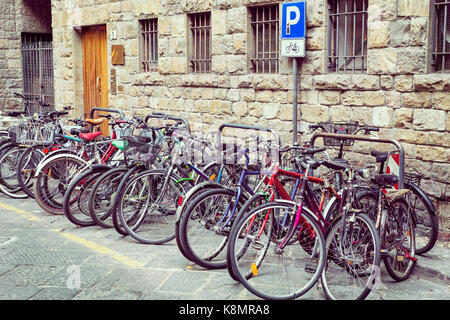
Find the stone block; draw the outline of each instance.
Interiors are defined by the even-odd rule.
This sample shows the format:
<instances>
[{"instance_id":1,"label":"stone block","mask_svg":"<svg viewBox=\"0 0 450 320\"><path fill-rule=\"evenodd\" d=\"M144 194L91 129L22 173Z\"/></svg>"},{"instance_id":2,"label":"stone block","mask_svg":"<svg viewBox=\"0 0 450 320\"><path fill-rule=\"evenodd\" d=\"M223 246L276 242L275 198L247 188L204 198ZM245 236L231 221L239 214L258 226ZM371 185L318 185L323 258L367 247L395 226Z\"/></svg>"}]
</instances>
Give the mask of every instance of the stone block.
<instances>
[{"instance_id":1,"label":"stone block","mask_svg":"<svg viewBox=\"0 0 450 320\"><path fill-rule=\"evenodd\" d=\"M266 119L275 119L277 116L280 110L280 104L276 103L269 103L263 105L263 117Z\"/></svg>"},{"instance_id":2,"label":"stone block","mask_svg":"<svg viewBox=\"0 0 450 320\"><path fill-rule=\"evenodd\" d=\"M222 35L226 34L227 30L227 11L225 10L215 10L211 12L211 34L214 35Z\"/></svg>"},{"instance_id":3,"label":"stone block","mask_svg":"<svg viewBox=\"0 0 450 320\"><path fill-rule=\"evenodd\" d=\"M429 9L430 5L428 0L398 0L398 16L403 17L413 16L428 17L429 13Z\"/></svg>"},{"instance_id":4,"label":"stone block","mask_svg":"<svg viewBox=\"0 0 450 320\"><path fill-rule=\"evenodd\" d=\"M398 51L396 48L381 48L379 49L373 49L368 51L367 60L368 58L367 65L367 70L368 74L393 74L397 73L397 69Z\"/></svg>"},{"instance_id":5,"label":"stone block","mask_svg":"<svg viewBox=\"0 0 450 320\"><path fill-rule=\"evenodd\" d=\"M399 75L394 77L394 86L395 90L402 92L412 91L413 89L413 76L411 75Z\"/></svg>"},{"instance_id":6,"label":"stone block","mask_svg":"<svg viewBox=\"0 0 450 320\"><path fill-rule=\"evenodd\" d=\"M432 105L432 94L428 92L413 92L409 93L403 93L402 96L401 106L403 107L416 108L430 108Z\"/></svg>"},{"instance_id":7,"label":"stone block","mask_svg":"<svg viewBox=\"0 0 450 320\"><path fill-rule=\"evenodd\" d=\"M347 90L353 87L352 79L351 75L333 74L327 74L325 75L318 75L314 77L314 85L316 89L329 90Z\"/></svg>"},{"instance_id":8,"label":"stone block","mask_svg":"<svg viewBox=\"0 0 450 320\"><path fill-rule=\"evenodd\" d=\"M299 109L300 111L301 119L308 122L315 123L322 121L328 121L329 117L328 116L328 108L323 106L317 105L301 105Z\"/></svg>"},{"instance_id":9,"label":"stone block","mask_svg":"<svg viewBox=\"0 0 450 320\"><path fill-rule=\"evenodd\" d=\"M336 105L340 103L340 91L332 91L326 90L322 90L320 91L319 92L319 103L325 105Z\"/></svg>"},{"instance_id":10,"label":"stone block","mask_svg":"<svg viewBox=\"0 0 450 320\"><path fill-rule=\"evenodd\" d=\"M447 111L450 111L450 92L448 91L444 92L439 92L433 93L433 104L435 109L439 109Z\"/></svg>"},{"instance_id":11,"label":"stone block","mask_svg":"<svg viewBox=\"0 0 450 320\"><path fill-rule=\"evenodd\" d=\"M385 107L377 107L373 109L372 122L374 126L383 127L391 127L392 125L393 111L391 108Z\"/></svg>"},{"instance_id":12,"label":"stone block","mask_svg":"<svg viewBox=\"0 0 450 320\"><path fill-rule=\"evenodd\" d=\"M384 48L388 46L389 40L389 34L390 36L389 29L390 23L387 21L377 21L373 22L369 22L367 27L368 27L368 49L375 48Z\"/></svg>"},{"instance_id":13,"label":"stone block","mask_svg":"<svg viewBox=\"0 0 450 320\"><path fill-rule=\"evenodd\" d=\"M446 112L442 110L424 109L418 109L414 111L414 117L413 124L415 129L420 130L431 130L442 131L446 129Z\"/></svg>"},{"instance_id":14,"label":"stone block","mask_svg":"<svg viewBox=\"0 0 450 320\"><path fill-rule=\"evenodd\" d=\"M450 90L450 80L448 76L444 74L428 74L424 75L414 75L413 80L413 85L414 91L439 91Z\"/></svg>"},{"instance_id":15,"label":"stone block","mask_svg":"<svg viewBox=\"0 0 450 320\"><path fill-rule=\"evenodd\" d=\"M363 101L364 105L371 106L380 106L385 104L385 92L383 91L365 91L363 95Z\"/></svg>"},{"instance_id":16,"label":"stone block","mask_svg":"<svg viewBox=\"0 0 450 320\"><path fill-rule=\"evenodd\" d=\"M364 92L360 91L347 91L343 93L342 92L341 99L342 104L347 105L356 106L360 106L364 105L364 101L363 100L364 96Z\"/></svg>"},{"instance_id":17,"label":"stone block","mask_svg":"<svg viewBox=\"0 0 450 320\"><path fill-rule=\"evenodd\" d=\"M356 74L352 75L352 90L379 90L380 88L380 78L379 76L363 74Z\"/></svg>"},{"instance_id":18,"label":"stone block","mask_svg":"<svg viewBox=\"0 0 450 320\"><path fill-rule=\"evenodd\" d=\"M426 73L427 69L427 55L428 53L426 48L420 47L411 47L407 48L399 48L398 51L397 67L396 68L397 72L403 74L411 74Z\"/></svg>"},{"instance_id":19,"label":"stone block","mask_svg":"<svg viewBox=\"0 0 450 320\"><path fill-rule=\"evenodd\" d=\"M412 109L402 108L403 109L398 109L394 111L394 127L397 128L410 128L412 127L413 115L413 111Z\"/></svg>"}]
</instances>

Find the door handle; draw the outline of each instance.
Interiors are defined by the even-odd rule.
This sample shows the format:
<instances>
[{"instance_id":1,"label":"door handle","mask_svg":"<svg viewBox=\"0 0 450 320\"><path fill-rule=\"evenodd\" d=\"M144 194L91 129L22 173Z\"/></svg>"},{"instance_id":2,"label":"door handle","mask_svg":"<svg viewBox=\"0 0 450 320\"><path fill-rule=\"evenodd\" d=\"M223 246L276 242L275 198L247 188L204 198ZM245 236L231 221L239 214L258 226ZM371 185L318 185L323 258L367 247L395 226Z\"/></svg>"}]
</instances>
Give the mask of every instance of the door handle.
<instances>
[{"instance_id":1,"label":"door handle","mask_svg":"<svg viewBox=\"0 0 450 320\"><path fill-rule=\"evenodd\" d=\"M100 93L101 89L101 77L97 77L96 79L96 83L97 89Z\"/></svg>"}]
</instances>

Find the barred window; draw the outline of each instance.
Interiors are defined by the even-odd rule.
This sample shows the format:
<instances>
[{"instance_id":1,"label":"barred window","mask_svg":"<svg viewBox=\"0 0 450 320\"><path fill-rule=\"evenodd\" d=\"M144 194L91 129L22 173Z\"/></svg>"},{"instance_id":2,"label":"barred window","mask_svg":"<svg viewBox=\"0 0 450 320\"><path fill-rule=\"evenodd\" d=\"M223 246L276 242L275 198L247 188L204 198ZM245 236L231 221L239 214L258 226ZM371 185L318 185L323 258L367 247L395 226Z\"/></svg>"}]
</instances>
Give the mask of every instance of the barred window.
<instances>
[{"instance_id":1,"label":"barred window","mask_svg":"<svg viewBox=\"0 0 450 320\"><path fill-rule=\"evenodd\" d=\"M434 42L432 56L432 62L435 71L450 71L450 0L434 0Z\"/></svg>"},{"instance_id":2,"label":"barred window","mask_svg":"<svg viewBox=\"0 0 450 320\"><path fill-rule=\"evenodd\" d=\"M251 68L254 73L278 73L279 67L279 7L278 3L273 5L253 7L249 8L250 12L251 36L252 38L250 42L253 46L251 49Z\"/></svg>"},{"instance_id":3,"label":"barred window","mask_svg":"<svg viewBox=\"0 0 450 320\"><path fill-rule=\"evenodd\" d=\"M54 109L54 90L53 59L52 38L52 34L34 33L22 33L21 40L22 63L24 96L28 98L38 98L51 105L42 110L38 102L34 102L31 106L31 113L48 111Z\"/></svg>"},{"instance_id":4,"label":"barred window","mask_svg":"<svg viewBox=\"0 0 450 320\"><path fill-rule=\"evenodd\" d=\"M362 73L367 71L367 16L368 0L328 0L329 18L329 34L328 41L329 52L328 71L339 73Z\"/></svg>"},{"instance_id":5,"label":"barred window","mask_svg":"<svg viewBox=\"0 0 450 320\"><path fill-rule=\"evenodd\" d=\"M147 72L156 70L158 66L158 20L155 18L152 19L142 20L139 22L140 28L140 46L141 48L140 53L141 71Z\"/></svg>"},{"instance_id":6,"label":"barred window","mask_svg":"<svg viewBox=\"0 0 450 320\"><path fill-rule=\"evenodd\" d=\"M190 54L189 63L190 71L194 73L211 73L211 15L209 11L204 13L198 13L189 15L190 41L189 39L190 47Z\"/></svg>"}]
</instances>

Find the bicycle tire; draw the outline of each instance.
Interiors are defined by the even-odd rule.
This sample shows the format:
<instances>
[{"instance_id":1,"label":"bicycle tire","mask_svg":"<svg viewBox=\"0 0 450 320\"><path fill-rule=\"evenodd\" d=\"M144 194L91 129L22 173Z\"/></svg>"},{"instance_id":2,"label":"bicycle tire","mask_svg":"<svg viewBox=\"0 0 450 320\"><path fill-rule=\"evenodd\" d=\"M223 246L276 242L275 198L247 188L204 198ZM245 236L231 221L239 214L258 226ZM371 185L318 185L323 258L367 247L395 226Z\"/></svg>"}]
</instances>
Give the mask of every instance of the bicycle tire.
<instances>
[{"instance_id":1,"label":"bicycle tire","mask_svg":"<svg viewBox=\"0 0 450 320\"><path fill-rule=\"evenodd\" d=\"M34 171L37 167L39 163L45 156L44 152L41 149L44 147L40 145L36 145L29 148L24 152L22 154L18 160L17 172L17 176L18 182L21 188L29 197L34 198L34 195L32 191L34 180Z\"/></svg>"},{"instance_id":2,"label":"bicycle tire","mask_svg":"<svg viewBox=\"0 0 450 320\"><path fill-rule=\"evenodd\" d=\"M230 260L233 271L243 285L252 293L261 298L277 300L295 299L306 294L316 284L319 279L325 264L325 239L320 227L307 207L303 207L301 214L302 220L301 226L309 230L302 235L303 240L302 245L298 243L286 246L283 250L279 250L276 243L278 239L277 235L273 233L273 223L285 215L296 211L297 206L294 202L274 201L254 208L232 226L228 247ZM316 252L305 250L306 243L310 247L315 245ZM268 250L271 243L276 245L275 250Z\"/></svg>"},{"instance_id":3,"label":"bicycle tire","mask_svg":"<svg viewBox=\"0 0 450 320\"><path fill-rule=\"evenodd\" d=\"M174 239L176 235L174 231L176 203L179 195L183 195L184 191L181 184L175 185L181 178L173 173L169 177L167 170L153 169L155 170L147 170L133 177L125 186L123 190L118 196L119 197L116 210L122 227L127 231L130 236L140 243L149 244L163 244ZM168 183L169 193L161 183L166 177L173 183ZM160 195L169 198L164 201L159 203ZM150 178L147 185L145 179ZM149 207L152 211L148 212Z\"/></svg>"},{"instance_id":4,"label":"bicycle tire","mask_svg":"<svg viewBox=\"0 0 450 320\"><path fill-rule=\"evenodd\" d=\"M64 196L63 207L64 213L68 220L74 224L82 227L91 226L96 224L90 214L88 206L88 201L92 187L92 186L100 175L109 170L109 168L107 167L102 166L89 169L82 172L71 181Z\"/></svg>"},{"instance_id":5,"label":"bicycle tire","mask_svg":"<svg viewBox=\"0 0 450 320\"><path fill-rule=\"evenodd\" d=\"M411 198L412 196L411 203L413 212L415 231L416 254L421 255L425 254L433 248L438 238L439 226L439 220L433 205L432 205L431 201L423 190L418 186L410 182L406 182L404 187L412 191Z\"/></svg>"},{"instance_id":6,"label":"bicycle tire","mask_svg":"<svg viewBox=\"0 0 450 320\"><path fill-rule=\"evenodd\" d=\"M262 204L262 201L266 200L266 196L263 194L257 193L248 199L244 204L238 213L237 220L238 221L243 217L252 209ZM238 281L240 281L234 272L230 262L230 252L231 251L227 250L227 269L230 276L233 280Z\"/></svg>"},{"instance_id":7,"label":"bicycle tire","mask_svg":"<svg viewBox=\"0 0 450 320\"><path fill-rule=\"evenodd\" d=\"M120 182L117 189L117 193L114 199L111 210L113 226L116 231L117 232L122 235L127 236L128 234L127 230L122 226L119 218L117 212L118 199L122 193L125 186L134 176L146 170L145 166L138 165L129 169L128 173L125 173Z\"/></svg>"},{"instance_id":8,"label":"bicycle tire","mask_svg":"<svg viewBox=\"0 0 450 320\"><path fill-rule=\"evenodd\" d=\"M234 215L234 219L228 221L228 210L232 210L234 206L235 191L224 188L216 188L199 193L195 198L193 198L190 202L180 217L180 227L179 231L180 241L189 259L198 265L208 269L218 269L227 267L226 250L226 246L233 221L236 218L240 208L244 203L244 199L240 198ZM220 202L221 195L227 197L229 201L226 203ZM211 205L215 206L212 210L206 206L209 200ZM226 222L225 227L218 226L222 222ZM226 209L223 214L217 210Z\"/></svg>"},{"instance_id":9,"label":"bicycle tire","mask_svg":"<svg viewBox=\"0 0 450 320\"><path fill-rule=\"evenodd\" d=\"M112 220L112 214L114 199L117 194L117 188L123 177L129 170L128 167L121 167L113 168L100 175L92 187L88 202L89 212L94 222L98 225L104 228L110 228L114 227Z\"/></svg>"},{"instance_id":10,"label":"bicycle tire","mask_svg":"<svg viewBox=\"0 0 450 320\"><path fill-rule=\"evenodd\" d=\"M372 221L367 215L359 213L354 215L354 222L351 215L347 216L346 223L347 237L343 248L340 247L341 229L344 222L342 216L335 220L326 237L326 246L327 260L321 278L322 284L326 298L333 300L362 300L366 298L372 290L379 274L381 258L380 247L380 240L376 229Z\"/></svg>"},{"instance_id":11,"label":"bicycle tire","mask_svg":"<svg viewBox=\"0 0 450 320\"><path fill-rule=\"evenodd\" d=\"M383 261L387 271L392 278L398 282L408 279L415 265L415 231L412 216L406 217L404 213L408 214L408 203L403 199L394 200L390 205L390 209L395 209L395 213L389 210L384 231L381 236L382 243L386 252L383 256ZM402 243L398 242L400 232L402 235ZM402 221L398 221L400 217Z\"/></svg>"},{"instance_id":12,"label":"bicycle tire","mask_svg":"<svg viewBox=\"0 0 450 320\"><path fill-rule=\"evenodd\" d=\"M64 215L63 203L65 193L72 179L79 173L87 169L88 169L87 163L81 159L75 157L60 155L54 157L48 158L48 161L44 163L37 173L35 182L33 186L33 192L36 201L41 208L47 212L56 215ZM56 185L53 189L54 183Z\"/></svg>"},{"instance_id":13,"label":"bicycle tire","mask_svg":"<svg viewBox=\"0 0 450 320\"><path fill-rule=\"evenodd\" d=\"M23 192L17 178L17 170L18 160L23 152L25 151L25 146L16 145L9 148L0 158L0 191L10 197L15 199L19 199L28 198L27 194Z\"/></svg>"}]
</instances>

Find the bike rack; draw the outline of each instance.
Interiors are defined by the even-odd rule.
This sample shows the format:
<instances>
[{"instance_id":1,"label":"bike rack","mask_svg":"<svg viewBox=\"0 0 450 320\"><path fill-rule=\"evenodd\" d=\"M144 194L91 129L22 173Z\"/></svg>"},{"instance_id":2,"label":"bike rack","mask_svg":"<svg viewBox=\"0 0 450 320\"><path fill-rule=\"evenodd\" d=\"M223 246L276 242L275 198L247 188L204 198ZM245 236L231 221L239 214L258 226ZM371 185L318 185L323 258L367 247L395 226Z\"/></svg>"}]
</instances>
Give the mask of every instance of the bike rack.
<instances>
[{"instance_id":1,"label":"bike rack","mask_svg":"<svg viewBox=\"0 0 450 320\"><path fill-rule=\"evenodd\" d=\"M102 108L99 107L95 107L91 109L90 114L90 118L93 119L94 119L94 115L95 111L108 112L117 113L122 117L120 118L125 119L125 117L124 113L120 110L116 109ZM90 127L90 128L91 133L94 126L92 124Z\"/></svg>"},{"instance_id":2,"label":"bike rack","mask_svg":"<svg viewBox=\"0 0 450 320\"><path fill-rule=\"evenodd\" d=\"M366 137L357 135L345 134L340 134L320 132L321 133L315 133L312 137L310 141L310 147L314 149L314 144L316 139L320 137L324 138L328 137L329 138L348 139L371 142L392 144L396 146L399 152L399 172L398 179L399 189L403 189L404 185L404 169L405 159L404 150L402 146L398 141L389 139L383 139Z\"/></svg>"},{"instance_id":3,"label":"bike rack","mask_svg":"<svg viewBox=\"0 0 450 320\"><path fill-rule=\"evenodd\" d=\"M151 118L162 119L178 121L182 121L185 127L188 131L191 134L189 122L185 119L180 117L170 115L158 112L153 112L153 113L148 115L144 118L144 122L147 123L147 121Z\"/></svg>"},{"instance_id":4,"label":"bike rack","mask_svg":"<svg viewBox=\"0 0 450 320\"><path fill-rule=\"evenodd\" d=\"M237 124L229 123L225 123L221 125L220 125L218 129L217 142L217 147L218 159L220 159L221 153L223 151L222 137L222 133L223 129L227 128L231 128L249 130L262 131L271 133L274 136L276 144L274 148L277 153L278 158L280 159L279 155L280 139L278 133L274 130L270 128L255 126Z\"/></svg>"}]
</instances>

